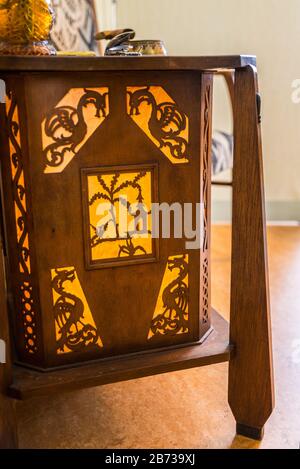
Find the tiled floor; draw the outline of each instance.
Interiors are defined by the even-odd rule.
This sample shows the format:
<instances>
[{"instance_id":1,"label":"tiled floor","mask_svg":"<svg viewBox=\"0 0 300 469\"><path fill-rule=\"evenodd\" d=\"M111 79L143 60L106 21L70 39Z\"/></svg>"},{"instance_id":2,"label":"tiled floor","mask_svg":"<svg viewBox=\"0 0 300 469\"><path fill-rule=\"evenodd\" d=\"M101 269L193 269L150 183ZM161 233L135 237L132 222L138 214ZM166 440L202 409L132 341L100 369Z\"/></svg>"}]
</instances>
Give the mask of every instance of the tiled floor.
<instances>
[{"instance_id":1,"label":"tiled floor","mask_svg":"<svg viewBox=\"0 0 300 469\"><path fill-rule=\"evenodd\" d=\"M18 404L20 446L24 448L233 448L299 448L300 438L300 251L300 227L271 227L268 232L270 263L270 274L276 390L276 409L266 426L265 437L262 443L235 436L235 423L227 403L227 363L203 368L178 372L95 388ZM230 228L218 226L213 229L213 305L227 317L229 309L230 235Z\"/></svg>"}]
</instances>

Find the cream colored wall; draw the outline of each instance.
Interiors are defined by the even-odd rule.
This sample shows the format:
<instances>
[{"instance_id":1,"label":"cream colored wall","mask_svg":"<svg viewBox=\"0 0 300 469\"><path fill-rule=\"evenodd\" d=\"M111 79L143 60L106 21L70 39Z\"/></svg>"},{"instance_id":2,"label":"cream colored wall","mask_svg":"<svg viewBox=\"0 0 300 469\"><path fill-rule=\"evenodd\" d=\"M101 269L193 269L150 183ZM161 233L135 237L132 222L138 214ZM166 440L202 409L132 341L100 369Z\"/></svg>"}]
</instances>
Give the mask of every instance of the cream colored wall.
<instances>
[{"instance_id":1,"label":"cream colored wall","mask_svg":"<svg viewBox=\"0 0 300 469\"><path fill-rule=\"evenodd\" d=\"M300 0L133 0L117 0L117 25L134 27L139 37L148 38L161 38L165 40L169 53L178 55L221 54L257 54L261 90L263 101L263 129L266 193L273 212L280 206L281 213L286 207L286 218L297 216L300 211L300 169L300 105L293 104L291 100L291 85L293 80L300 77ZM217 105L215 123L218 128L227 128L230 123L229 105L222 97L222 87L217 85L216 98ZM215 195L219 200L226 198L226 191Z\"/></svg>"},{"instance_id":2,"label":"cream colored wall","mask_svg":"<svg viewBox=\"0 0 300 469\"><path fill-rule=\"evenodd\" d=\"M98 28L102 31L102 30L115 29L116 27L116 16L117 18L116 9L116 2L113 0L95 0L95 5L97 17Z\"/></svg>"}]
</instances>

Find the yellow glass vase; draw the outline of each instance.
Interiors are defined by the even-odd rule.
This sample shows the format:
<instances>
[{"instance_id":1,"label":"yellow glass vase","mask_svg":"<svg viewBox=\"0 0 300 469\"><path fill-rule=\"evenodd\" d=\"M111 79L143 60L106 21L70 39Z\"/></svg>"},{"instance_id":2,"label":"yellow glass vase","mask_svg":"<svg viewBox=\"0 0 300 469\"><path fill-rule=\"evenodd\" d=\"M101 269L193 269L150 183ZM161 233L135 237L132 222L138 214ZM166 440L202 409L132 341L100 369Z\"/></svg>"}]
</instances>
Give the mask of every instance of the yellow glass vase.
<instances>
[{"instance_id":1,"label":"yellow glass vase","mask_svg":"<svg viewBox=\"0 0 300 469\"><path fill-rule=\"evenodd\" d=\"M50 0L0 0L0 54L17 55L55 55L57 50L48 42L54 15Z\"/></svg>"}]
</instances>

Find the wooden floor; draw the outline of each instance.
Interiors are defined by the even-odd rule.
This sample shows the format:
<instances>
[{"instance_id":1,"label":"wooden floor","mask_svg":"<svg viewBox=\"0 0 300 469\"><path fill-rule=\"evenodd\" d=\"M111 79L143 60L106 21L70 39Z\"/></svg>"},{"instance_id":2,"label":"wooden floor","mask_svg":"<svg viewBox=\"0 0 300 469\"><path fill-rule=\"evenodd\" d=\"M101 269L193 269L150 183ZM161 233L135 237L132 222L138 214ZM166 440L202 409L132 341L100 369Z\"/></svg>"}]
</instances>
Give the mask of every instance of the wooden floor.
<instances>
[{"instance_id":1,"label":"wooden floor","mask_svg":"<svg viewBox=\"0 0 300 469\"><path fill-rule=\"evenodd\" d=\"M271 227L268 231L272 315L276 390L276 408L266 427L264 440L260 443L235 435L235 423L227 403L227 364L212 365L208 367L177 372L85 390L18 403L20 446L24 448L251 448L299 448L300 438L300 227ZM218 226L213 228L213 306L227 317L229 310L230 242L230 228Z\"/></svg>"}]
</instances>

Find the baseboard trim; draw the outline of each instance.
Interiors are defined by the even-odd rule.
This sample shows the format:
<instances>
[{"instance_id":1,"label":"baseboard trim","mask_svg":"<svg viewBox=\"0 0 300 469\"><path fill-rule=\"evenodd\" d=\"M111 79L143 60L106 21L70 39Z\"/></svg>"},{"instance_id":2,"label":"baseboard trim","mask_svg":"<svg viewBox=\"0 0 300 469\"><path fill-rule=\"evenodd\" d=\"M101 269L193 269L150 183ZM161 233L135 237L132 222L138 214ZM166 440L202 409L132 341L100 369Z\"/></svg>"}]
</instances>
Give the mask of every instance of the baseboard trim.
<instances>
[{"instance_id":1,"label":"baseboard trim","mask_svg":"<svg viewBox=\"0 0 300 469\"><path fill-rule=\"evenodd\" d=\"M271 221L281 222L279 221L292 222L300 222L300 201L268 201L266 204L266 210L267 220L273 222ZM227 222L231 221L232 212L231 207L231 201L213 201L212 206L212 222Z\"/></svg>"}]
</instances>

